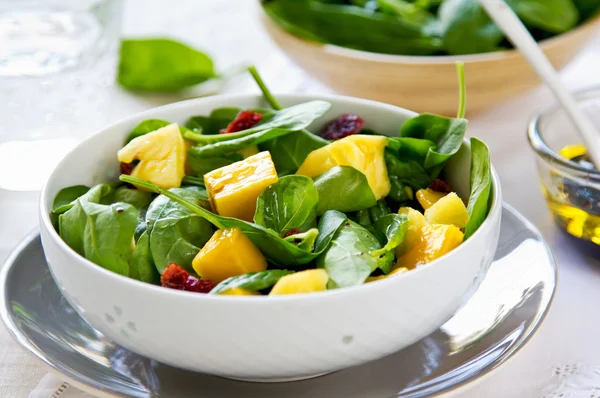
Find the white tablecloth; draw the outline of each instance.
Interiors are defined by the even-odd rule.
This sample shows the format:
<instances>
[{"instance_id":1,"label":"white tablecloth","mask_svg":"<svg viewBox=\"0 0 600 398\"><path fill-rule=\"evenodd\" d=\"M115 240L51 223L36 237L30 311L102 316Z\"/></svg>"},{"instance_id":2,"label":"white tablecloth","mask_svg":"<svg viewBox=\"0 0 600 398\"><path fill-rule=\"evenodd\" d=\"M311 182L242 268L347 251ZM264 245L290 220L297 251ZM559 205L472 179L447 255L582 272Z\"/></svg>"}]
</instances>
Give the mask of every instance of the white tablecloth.
<instances>
[{"instance_id":1,"label":"white tablecloth","mask_svg":"<svg viewBox=\"0 0 600 398\"><path fill-rule=\"evenodd\" d=\"M572 241L556 228L543 202L536 177L534 158L525 138L525 128L533 112L553 101L548 90L540 88L472 119L468 133L482 138L491 146L493 159L502 180L505 200L524 214L541 230L555 252L560 267L559 286L552 310L540 330L527 346L505 365L462 395L472 397L600 397L600 341L596 334L599 326L597 305L600 301L600 261L597 254L577 251ZM271 44L256 20L257 3L249 0L203 0L194 2L150 0L128 0L124 17L124 35L151 36L165 35L184 40L212 54L219 65L225 68L243 62L256 64L274 91L329 91L296 68ZM134 112L179 99L165 96L133 96L110 84L112 64L99 72L101 84L93 90L94 109L86 109L86 103L92 97L80 98L77 120L90 120L78 123L74 136L79 139L108 123ZM0 397L26 397L48 371L34 359L20 349L0 325ZM10 251L37 223L37 192L5 192L0 189L0 262L4 261ZM596 39L562 74L571 90L600 84L600 39ZM236 79L225 91L257 91L249 79ZM11 121L16 137L20 137L19 116ZM0 79L0 104L5 102L2 84ZM0 169L0 175L11 171ZM76 396L71 389L68 396Z\"/></svg>"}]
</instances>

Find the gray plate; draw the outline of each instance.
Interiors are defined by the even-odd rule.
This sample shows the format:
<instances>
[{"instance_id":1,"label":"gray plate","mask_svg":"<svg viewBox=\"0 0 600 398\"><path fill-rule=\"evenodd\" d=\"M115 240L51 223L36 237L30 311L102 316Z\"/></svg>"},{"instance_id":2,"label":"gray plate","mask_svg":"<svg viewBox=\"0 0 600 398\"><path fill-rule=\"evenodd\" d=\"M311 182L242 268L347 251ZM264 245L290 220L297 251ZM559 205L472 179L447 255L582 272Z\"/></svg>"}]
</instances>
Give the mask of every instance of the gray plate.
<instances>
[{"instance_id":1,"label":"gray plate","mask_svg":"<svg viewBox=\"0 0 600 398\"><path fill-rule=\"evenodd\" d=\"M228 380L214 376L189 372L165 365L133 353L111 342L82 319L69 305L60 293L49 272L38 234L32 235L15 250L4 266L0 275L0 313L9 330L22 346L65 377L90 391L133 397L266 397L412 397L419 397L456 388L497 368L526 343L543 319L551 303L556 284L556 266L550 250L536 229L514 210L505 205L499 246L492 266L477 292L452 319L434 333L404 350L373 362L313 379L296 382L263 384Z\"/></svg>"}]
</instances>

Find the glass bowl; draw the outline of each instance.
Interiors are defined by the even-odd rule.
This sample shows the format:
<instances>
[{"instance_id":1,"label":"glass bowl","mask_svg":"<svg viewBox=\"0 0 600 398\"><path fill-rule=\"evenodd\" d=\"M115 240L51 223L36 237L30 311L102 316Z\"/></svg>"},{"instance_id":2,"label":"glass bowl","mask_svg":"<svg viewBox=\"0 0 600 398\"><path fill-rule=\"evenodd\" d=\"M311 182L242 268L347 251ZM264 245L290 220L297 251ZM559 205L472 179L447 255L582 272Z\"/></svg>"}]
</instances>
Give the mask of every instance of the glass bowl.
<instances>
[{"instance_id":1,"label":"glass bowl","mask_svg":"<svg viewBox=\"0 0 600 398\"><path fill-rule=\"evenodd\" d=\"M580 154L584 148L578 134L567 115L559 105L552 105L535 115L528 127L528 136L530 144L537 154L536 160L542 191L548 206L557 224L569 234L600 246L600 171L583 166L562 156L570 152L570 157ZM575 96L583 111L588 114L600 132L600 87L577 92Z\"/></svg>"}]
</instances>

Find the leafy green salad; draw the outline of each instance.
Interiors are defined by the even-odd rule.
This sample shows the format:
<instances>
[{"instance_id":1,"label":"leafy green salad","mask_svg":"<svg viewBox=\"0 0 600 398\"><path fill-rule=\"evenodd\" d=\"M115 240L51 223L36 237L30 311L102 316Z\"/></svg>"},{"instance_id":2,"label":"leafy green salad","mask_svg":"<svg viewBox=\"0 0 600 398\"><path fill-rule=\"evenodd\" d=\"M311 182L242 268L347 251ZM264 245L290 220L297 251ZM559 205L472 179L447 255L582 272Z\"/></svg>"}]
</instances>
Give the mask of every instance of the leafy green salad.
<instances>
[{"instance_id":1,"label":"leafy green salad","mask_svg":"<svg viewBox=\"0 0 600 398\"><path fill-rule=\"evenodd\" d=\"M490 52L511 47L499 27L494 24L477 0L262 0L263 7L268 16L281 27L299 37L323 43L328 43L360 50L380 53L410 55L454 55ZM505 0L539 41L570 30L597 13L600 8L600 0Z\"/></svg>"},{"instance_id":2,"label":"leafy green salad","mask_svg":"<svg viewBox=\"0 0 600 398\"><path fill-rule=\"evenodd\" d=\"M358 285L398 275L428 263L453 250L478 229L489 212L492 194L490 157L487 146L475 138L471 139L471 197L461 199L446 180L446 164L462 148L466 127L463 65L457 64L461 89L457 119L423 113L397 125L401 134L389 130L391 137L372 130L358 114L335 115L319 132L306 129L329 111L331 104L320 99L282 108L253 67L249 68L270 107L245 109L234 106L215 109L208 115L191 116L184 125L156 119L145 120L131 131L117 154L121 171L120 180L91 187L78 185L62 189L55 197L51 216L62 239L76 252L105 269L131 278L169 288L201 293L235 295L275 295L305 293Z\"/></svg>"}]
</instances>

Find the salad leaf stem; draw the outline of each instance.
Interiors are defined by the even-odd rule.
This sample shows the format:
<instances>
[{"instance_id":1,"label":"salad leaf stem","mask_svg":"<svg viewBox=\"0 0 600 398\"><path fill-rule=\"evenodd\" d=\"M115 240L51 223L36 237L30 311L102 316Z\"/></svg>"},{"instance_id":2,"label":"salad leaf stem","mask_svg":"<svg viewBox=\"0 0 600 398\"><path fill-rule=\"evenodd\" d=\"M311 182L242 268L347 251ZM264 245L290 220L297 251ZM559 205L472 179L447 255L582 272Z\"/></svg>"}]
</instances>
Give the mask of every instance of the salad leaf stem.
<instances>
[{"instance_id":1,"label":"salad leaf stem","mask_svg":"<svg viewBox=\"0 0 600 398\"><path fill-rule=\"evenodd\" d=\"M457 114L457 118L464 118L466 111L466 88L465 79L464 62L456 62L456 67L458 76L459 94L459 106Z\"/></svg>"},{"instance_id":2,"label":"salad leaf stem","mask_svg":"<svg viewBox=\"0 0 600 398\"><path fill-rule=\"evenodd\" d=\"M272 94L259 74L255 67L256 66L248 66L248 70L252 76L259 87L263 95L271 107L276 110L281 110L282 108L281 104L278 101Z\"/></svg>"}]
</instances>

